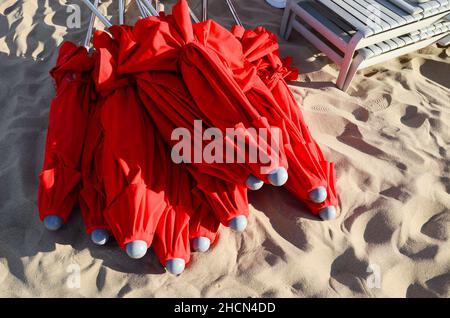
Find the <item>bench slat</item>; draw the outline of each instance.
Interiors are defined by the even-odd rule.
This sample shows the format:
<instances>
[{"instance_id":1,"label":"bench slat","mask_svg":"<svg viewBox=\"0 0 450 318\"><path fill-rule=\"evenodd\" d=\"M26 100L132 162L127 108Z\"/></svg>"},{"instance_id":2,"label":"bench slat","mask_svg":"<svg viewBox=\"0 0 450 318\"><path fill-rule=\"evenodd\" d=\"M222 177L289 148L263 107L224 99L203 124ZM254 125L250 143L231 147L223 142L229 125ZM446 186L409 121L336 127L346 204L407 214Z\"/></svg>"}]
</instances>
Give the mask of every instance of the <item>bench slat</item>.
<instances>
[{"instance_id":1,"label":"bench slat","mask_svg":"<svg viewBox=\"0 0 450 318\"><path fill-rule=\"evenodd\" d=\"M371 29L374 33L381 33L384 29L379 25L375 23L371 23L369 24L367 23L368 17L363 14L350 5L344 0L333 0L335 4L342 8L344 10L351 14L352 18L359 21L359 22L367 28Z\"/></svg>"},{"instance_id":2,"label":"bench slat","mask_svg":"<svg viewBox=\"0 0 450 318\"><path fill-rule=\"evenodd\" d=\"M383 15L381 10L378 10L378 8L369 6L363 1L365 0L341 0L343 1L350 5L356 10L362 14L365 18L366 23L370 23L371 24L373 23L379 25L382 29L384 31L388 30L392 28L391 24L385 22L382 18ZM371 12L371 8L373 9Z\"/></svg>"},{"instance_id":3,"label":"bench slat","mask_svg":"<svg viewBox=\"0 0 450 318\"><path fill-rule=\"evenodd\" d=\"M400 8L399 8L391 3L387 0L375 0L383 6L385 7L395 14L399 16L400 16L408 22L406 23L410 23L415 21L415 18L411 15L405 11Z\"/></svg>"},{"instance_id":4,"label":"bench slat","mask_svg":"<svg viewBox=\"0 0 450 318\"><path fill-rule=\"evenodd\" d=\"M345 10L341 7L337 5L333 1L329 0L317 0L326 6L340 16L350 24L354 26L357 30L362 32L365 36L369 36L375 33L373 30L369 28L360 21L358 20Z\"/></svg>"},{"instance_id":5,"label":"bench slat","mask_svg":"<svg viewBox=\"0 0 450 318\"><path fill-rule=\"evenodd\" d=\"M309 2L310 1L306 1L304 2L300 2L299 5L304 9L327 28L340 37L346 42L349 42L351 38L350 34L335 23L328 17L324 15L322 11L322 13L317 11Z\"/></svg>"},{"instance_id":6,"label":"bench slat","mask_svg":"<svg viewBox=\"0 0 450 318\"><path fill-rule=\"evenodd\" d=\"M377 9L380 10L381 16L382 19L392 27L396 27L406 23L407 21L403 18L399 16L394 17L391 11L390 11L386 8L375 1L373 0L360 0L361 4L365 5L367 7L372 7Z\"/></svg>"}]
</instances>

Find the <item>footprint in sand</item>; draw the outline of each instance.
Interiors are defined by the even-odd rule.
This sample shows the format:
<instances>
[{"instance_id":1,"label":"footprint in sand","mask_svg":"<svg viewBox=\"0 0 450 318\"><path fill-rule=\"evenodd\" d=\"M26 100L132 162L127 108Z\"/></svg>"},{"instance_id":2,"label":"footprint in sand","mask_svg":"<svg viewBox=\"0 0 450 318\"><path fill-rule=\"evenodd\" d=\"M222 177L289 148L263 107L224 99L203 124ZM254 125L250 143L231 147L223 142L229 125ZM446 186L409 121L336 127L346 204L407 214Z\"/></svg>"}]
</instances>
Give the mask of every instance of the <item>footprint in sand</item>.
<instances>
[{"instance_id":1,"label":"footprint in sand","mask_svg":"<svg viewBox=\"0 0 450 318\"><path fill-rule=\"evenodd\" d=\"M368 78L372 77L380 72L378 71L380 70L374 69L372 70L370 70L365 73L364 72L364 76Z\"/></svg>"},{"instance_id":2,"label":"footprint in sand","mask_svg":"<svg viewBox=\"0 0 450 318\"><path fill-rule=\"evenodd\" d=\"M404 116L400 119L403 124L409 127L414 128L420 128L427 118L427 115L422 113L418 113L418 108L415 106L408 106L405 111L405 112Z\"/></svg>"},{"instance_id":3,"label":"footprint in sand","mask_svg":"<svg viewBox=\"0 0 450 318\"><path fill-rule=\"evenodd\" d=\"M326 113L330 112L330 107L325 105L313 105L310 109L313 111L317 112Z\"/></svg>"},{"instance_id":4,"label":"footprint in sand","mask_svg":"<svg viewBox=\"0 0 450 318\"><path fill-rule=\"evenodd\" d=\"M352 123L347 123L343 133L341 135L336 137L336 139L345 144L362 152L372 156L380 156L384 154L382 150L376 147L371 145L365 141L363 136L360 131L358 126Z\"/></svg>"},{"instance_id":5,"label":"footprint in sand","mask_svg":"<svg viewBox=\"0 0 450 318\"><path fill-rule=\"evenodd\" d=\"M420 70L421 74L425 77L432 81L436 82L444 87L450 87L450 76L447 75L450 73L450 64L438 61L430 60L426 60L422 66L421 64ZM436 72L437 69L440 72Z\"/></svg>"},{"instance_id":6,"label":"footprint in sand","mask_svg":"<svg viewBox=\"0 0 450 318\"><path fill-rule=\"evenodd\" d=\"M383 96L379 96L366 102L364 106L370 111L373 112L378 112L387 109L390 105L392 101L392 97L386 94L381 95Z\"/></svg>"},{"instance_id":7,"label":"footprint in sand","mask_svg":"<svg viewBox=\"0 0 450 318\"><path fill-rule=\"evenodd\" d=\"M370 114L368 110L362 107L359 107L352 112L356 120L364 122L367 122L369 118Z\"/></svg>"},{"instance_id":8,"label":"footprint in sand","mask_svg":"<svg viewBox=\"0 0 450 318\"><path fill-rule=\"evenodd\" d=\"M412 59L409 57L401 57L400 59L400 63L403 64L409 63Z\"/></svg>"}]
</instances>

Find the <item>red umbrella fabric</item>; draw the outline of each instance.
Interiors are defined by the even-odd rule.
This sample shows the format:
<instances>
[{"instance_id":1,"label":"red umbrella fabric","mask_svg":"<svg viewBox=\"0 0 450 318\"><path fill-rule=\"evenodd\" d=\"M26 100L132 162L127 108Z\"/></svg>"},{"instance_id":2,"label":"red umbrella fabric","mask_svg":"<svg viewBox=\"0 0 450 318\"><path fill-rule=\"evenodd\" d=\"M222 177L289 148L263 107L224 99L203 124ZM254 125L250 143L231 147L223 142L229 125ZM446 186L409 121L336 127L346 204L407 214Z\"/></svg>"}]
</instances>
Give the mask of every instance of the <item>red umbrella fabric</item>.
<instances>
[{"instance_id":1,"label":"red umbrella fabric","mask_svg":"<svg viewBox=\"0 0 450 318\"><path fill-rule=\"evenodd\" d=\"M49 229L55 230L66 222L78 200L81 175L81 159L92 90L92 84L90 75L93 65L93 61L86 49L69 42L64 42L59 51L56 66L49 72L54 80L56 88L56 95L51 103L44 161L42 171L39 176L38 204L40 215L40 219L44 221Z\"/></svg>"},{"instance_id":2,"label":"red umbrella fabric","mask_svg":"<svg viewBox=\"0 0 450 318\"><path fill-rule=\"evenodd\" d=\"M270 135L270 129L267 125L267 121L256 113L233 79L223 85L230 88L220 90L222 83L211 90L208 83L202 80L203 76L191 80L193 76L186 68L189 63L186 58L194 45L205 46L193 37L193 31L186 2L181 0L173 9L173 15L147 18L137 22L132 32L125 32L129 30L118 26L113 26L110 30L121 43L119 58L119 73L133 73L162 70L169 72L177 72L182 71L184 84L188 86L190 94L194 97L196 103L189 103L191 115L197 119L201 118L207 127L216 127L221 129L222 135L226 137L225 128L241 128L241 132L246 138L246 149L251 145L255 148L259 145L252 135L242 130L249 127L266 128ZM200 29L197 31L215 35L205 40L209 46L206 58L201 55L199 60L196 56L192 56L192 61L198 64L200 68L205 67L200 73L207 73L212 66L213 70L217 63L230 65L240 63L238 54L227 54L235 51L239 52L240 44L230 32L211 22L209 30ZM233 175L234 179L228 178L228 182L246 181L250 173L267 180L267 174L261 174L261 164L253 164L246 162L244 166L247 170L247 174L237 173L232 170L232 166L228 165L222 169L222 179ZM179 116L177 108L163 109L163 113L170 113L170 119ZM222 102L222 95L227 95L229 91L237 96L238 103L232 103L227 96ZM211 98L215 98L220 102L214 107L210 107L212 100L207 103L208 97L200 92L206 92ZM258 149L265 154L275 156L279 153L270 148L264 152L263 146ZM274 158L281 163L276 166L283 166L287 162L282 158ZM220 57L214 46L219 50L226 47L226 51L222 51ZM210 56L216 59L212 62L208 61ZM224 142L228 144L234 140L228 139ZM223 61L219 59L225 57L229 60ZM184 72L181 64L186 66ZM232 39L228 43L224 40ZM227 116L223 116L225 111L227 112ZM270 165L267 170L272 171ZM228 38L224 38L224 33ZM189 125L193 125L192 120Z\"/></svg>"},{"instance_id":3,"label":"red umbrella fabric","mask_svg":"<svg viewBox=\"0 0 450 318\"><path fill-rule=\"evenodd\" d=\"M273 137L271 126L268 119L258 111L254 103L258 101L246 94L246 90L253 85L253 81L258 78L254 72L249 72L245 62L241 44L231 33L216 23L210 20L193 26L189 17L186 1L181 0L173 9L173 15L176 25L183 37L186 44L182 49L179 66L183 79L189 91L193 97L203 118L222 131L226 131L227 128L242 129L246 130L250 128L263 129L267 134L264 145L260 144L262 139L253 139L247 134L249 144L265 154L265 158L271 158L267 166L262 165L260 160L256 163L246 161L246 165L255 177L278 186L284 184L287 178L287 162L284 154L282 136ZM279 172L284 171L284 178L280 178Z\"/></svg>"},{"instance_id":4,"label":"red umbrella fabric","mask_svg":"<svg viewBox=\"0 0 450 318\"><path fill-rule=\"evenodd\" d=\"M128 27L115 26L109 29L121 45L119 55L126 64L118 66L119 72L133 74L140 89L140 97L167 144L173 146L172 133L175 128L186 128L191 135L195 134L193 126L194 120L201 118L192 110L195 103L190 95L181 79L173 72L169 72L172 68L173 51L164 51L164 46L159 46L155 44L155 48L148 48L148 42L160 43L156 39L161 37L170 38L170 32L175 32L165 20L160 21L152 17L138 22L132 33ZM205 194L214 212L221 222L226 225L237 216L248 216L248 203L246 190L243 184L248 175L243 168L236 164L221 164L196 163L188 166L190 172L194 177L198 185ZM138 44L134 38L134 34L142 35L142 43ZM165 54L161 52L162 58L155 53L161 47L163 52L169 52ZM154 70L162 67L162 65L167 65L167 71ZM144 22L148 29L144 32L141 27ZM159 64L153 65L153 57L157 60ZM159 34L152 27L161 29ZM228 181L221 181L216 178L224 179ZM140 49L145 53L140 55Z\"/></svg>"},{"instance_id":5,"label":"red umbrella fabric","mask_svg":"<svg viewBox=\"0 0 450 318\"><path fill-rule=\"evenodd\" d=\"M146 248L142 247L140 252L134 257L143 256L145 249L151 245L155 231L161 216L165 210L167 205L165 198L166 175L160 171L166 171L166 159L160 151L162 145L156 134L155 128L145 112L131 78L117 75L116 70L117 45L109 35L103 32L95 32L93 42L99 58L94 74L97 90L104 97L104 104L102 108L101 121L104 132L104 137L102 159L102 172L106 197L106 208L104 212L104 216L120 247L124 248L129 243L136 241L145 242Z\"/></svg>"},{"instance_id":6,"label":"red umbrella fabric","mask_svg":"<svg viewBox=\"0 0 450 318\"><path fill-rule=\"evenodd\" d=\"M196 234L202 234L214 241L217 229L217 221L210 218L193 219L192 225L197 232L189 233L190 217L198 212L193 209L199 203L194 203L192 196L193 184L183 165L176 165L171 161L170 154L160 137L138 96L133 80L125 76L117 76L116 71L117 43L105 33L97 32L94 36L94 43L98 57L98 66L95 70L95 81L99 92L103 95L104 100L101 113L101 121L104 132L102 159L102 171L106 197L106 208L103 214L120 247L127 247L128 254L132 257L142 257L147 249L152 243L161 262L173 273L183 270L173 265L173 261L182 260L183 266L190 261L190 236ZM133 250L136 243L140 244L137 251ZM128 243L134 244L130 250Z\"/></svg>"},{"instance_id":7,"label":"red umbrella fabric","mask_svg":"<svg viewBox=\"0 0 450 318\"><path fill-rule=\"evenodd\" d=\"M113 26L110 30L120 42L121 46L119 57L119 72L126 74L136 74L137 83L140 88L141 97L149 112L154 119L162 136L167 143L173 146L177 143L172 138L172 132L177 128L183 128L188 130L190 136L195 136L194 121L202 118L200 112L196 110L196 105L176 71L178 66L176 60L180 52L180 48L183 43L177 32L169 21L171 21L171 16L160 19L156 17L139 20L131 34L130 28L124 28L120 26ZM194 162L202 172L229 182L244 184L248 177L249 173L245 168L239 165L207 164L200 162ZM235 148L233 143L224 138L223 143ZM205 130L210 127L207 122L203 122Z\"/></svg>"},{"instance_id":8,"label":"red umbrella fabric","mask_svg":"<svg viewBox=\"0 0 450 318\"><path fill-rule=\"evenodd\" d=\"M220 221L215 215L203 191L202 191L196 187L192 188L194 209L194 213L191 217L189 224L189 234L193 249L199 251L204 252L208 249L210 244L214 244L218 239L219 236L218 231L220 225Z\"/></svg>"},{"instance_id":9,"label":"red umbrella fabric","mask_svg":"<svg viewBox=\"0 0 450 318\"><path fill-rule=\"evenodd\" d=\"M101 114L104 101L100 98L96 103L92 103L88 118L85 142L84 142L81 166L81 171L82 177L79 201L86 229L87 234L90 235L94 243L101 245L105 244L108 238L109 227L103 215L105 204L105 193L103 183L102 171L103 131L101 124Z\"/></svg>"},{"instance_id":10,"label":"red umbrella fabric","mask_svg":"<svg viewBox=\"0 0 450 318\"><path fill-rule=\"evenodd\" d=\"M326 161L320 148L311 135L296 101L285 80L286 79L297 79L298 71L289 66L290 60L281 60L278 49L278 44L276 36L260 26L254 30L246 30L238 25L232 28L233 34L241 41L247 60L252 63L257 70L258 74L275 98L279 106L279 110L288 120L286 135L290 137L290 144L285 146L290 168L290 178L285 186L309 207L313 214L320 214L324 217L330 216L338 205L335 182L334 164ZM311 192L320 187L326 189L326 196L321 203L311 199Z\"/></svg>"},{"instance_id":11,"label":"red umbrella fabric","mask_svg":"<svg viewBox=\"0 0 450 318\"><path fill-rule=\"evenodd\" d=\"M181 262L182 266L181 271L190 260L189 219L195 213L193 197L191 190L193 185L189 175L183 166L175 164L168 157L167 166L167 182L165 191L166 193L167 207L157 227L154 245L155 252L162 264L166 264L170 261Z\"/></svg>"},{"instance_id":12,"label":"red umbrella fabric","mask_svg":"<svg viewBox=\"0 0 450 318\"><path fill-rule=\"evenodd\" d=\"M154 248L156 254L162 264L165 264L169 271L175 274L179 274L183 271L186 264L190 262L191 242L195 251L206 251L212 243L216 240L219 223L215 217L202 191L199 191L195 186L195 182L189 174L185 165L172 163L169 159L167 166L168 170L167 173L166 194L167 206L158 224L155 235Z\"/></svg>"},{"instance_id":13,"label":"red umbrella fabric","mask_svg":"<svg viewBox=\"0 0 450 318\"><path fill-rule=\"evenodd\" d=\"M173 129L181 127L188 129L192 125L184 119L188 116L193 122L196 118L189 114L191 112L181 113L184 107L193 101L179 77L173 74L166 72L149 72L138 75L137 82L140 88L140 95L144 104L154 120L160 132L167 144L173 146L174 142L171 137ZM197 183L197 187L203 191L208 202L215 214L222 224L228 226L230 221L237 216L248 216L248 207L247 188L240 183L234 183L226 181L222 179L224 174L233 170L237 172L242 170L235 165L219 164L195 163L185 165ZM175 121L175 116L170 118L159 110L164 108L170 104L180 109L180 113L185 114L186 117L180 116L176 117L181 121ZM242 176L246 173L241 171L241 176L233 177L229 174L229 178L235 179ZM194 132L192 129L192 136Z\"/></svg>"}]
</instances>

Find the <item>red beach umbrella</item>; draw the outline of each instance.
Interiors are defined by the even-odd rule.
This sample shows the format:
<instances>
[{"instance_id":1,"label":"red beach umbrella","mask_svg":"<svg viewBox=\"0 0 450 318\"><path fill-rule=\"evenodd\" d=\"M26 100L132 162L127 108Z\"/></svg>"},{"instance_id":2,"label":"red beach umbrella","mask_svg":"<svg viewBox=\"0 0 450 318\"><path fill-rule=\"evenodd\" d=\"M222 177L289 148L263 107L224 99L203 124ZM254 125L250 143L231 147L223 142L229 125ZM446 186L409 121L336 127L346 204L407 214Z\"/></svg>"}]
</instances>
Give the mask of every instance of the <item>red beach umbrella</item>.
<instances>
[{"instance_id":1,"label":"red beach umbrella","mask_svg":"<svg viewBox=\"0 0 450 318\"><path fill-rule=\"evenodd\" d=\"M139 75L137 82L140 88L140 94L143 102L158 128L166 143L173 146L174 142L170 137L174 128L185 127L190 128L192 123L195 118L190 115L191 122L184 120L191 112L181 113L187 116L173 116L171 118L159 110L170 106L175 107L181 110L193 101L179 77L168 72L157 72L149 73ZM208 202L216 216L222 224L229 226L233 219L237 217L248 217L248 209L247 188L240 183L234 183L226 181L222 179L224 174L231 172L237 165L198 163L200 164L184 164L195 180L199 189L203 192ZM228 178L236 178L241 176L234 177L230 174ZM242 230L244 225L240 225ZM234 229L239 230L235 226Z\"/></svg>"},{"instance_id":2,"label":"red beach umbrella","mask_svg":"<svg viewBox=\"0 0 450 318\"><path fill-rule=\"evenodd\" d=\"M252 102L245 93L246 88L252 85L252 73L245 73L245 63L241 44L230 32L211 20L193 25L189 17L186 1L181 0L173 8L173 20L179 32L183 37L184 44L179 60L179 66L184 82L195 101L203 119L222 131L232 128L236 131L240 129L246 130L250 128L263 129L267 134L265 147L258 143L261 139L255 140L247 135L249 146L257 147L260 152L266 150L265 156L272 159L263 171L261 162L254 164L247 161L246 165L255 177L277 186L283 185L287 179L287 162L284 155L282 139L278 138L272 138L272 129L267 120L254 106ZM232 76L238 72L239 76ZM275 145L267 141L271 140Z\"/></svg>"},{"instance_id":3,"label":"red beach umbrella","mask_svg":"<svg viewBox=\"0 0 450 318\"><path fill-rule=\"evenodd\" d=\"M189 224L190 218L194 213L194 207L193 198L191 190L193 186L189 175L183 166L175 164L168 157L167 166L167 180L165 192L166 192L167 207L157 226L156 231L154 245L154 250L160 261L173 274L181 274L185 266L190 260L190 247Z\"/></svg>"},{"instance_id":4,"label":"red beach umbrella","mask_svg":"<svg viewBox=\"0 0 450 318\"><path fill-rule=\"evenodd\" d=\"M117 45L109 35L103 32L96 32L94 38L93 43L99 58L94 75L97 89L104 99L101 116L101 121L104 132L104 137L102 159L102 172L106 198L106 205L104 216L110 228L120 247L125 248L130 257L137 258L144 256L147 249L151 244L160 218L166 208L165 193L166 175L159 171L166 171L166 162L159 150L161 146L154 127L147 115L139 99L132 79L117 75L116 70Z\"/></svg>"},{"instance_id":5,"label":"red beach umbrella","mask_svg":"<svg viewBox=\"0 0 450 318\"><path fill-rule=\"evenodd\" d=\"M176 65L173 61L176 56L173 49L169 50L165 43L170 39L171 43L177 41L176 35L170 36L175 32L169 24L156 18L148 18L138 22L132 33L131 28L120 26L114 26L109 28L121 45L119 57L125 63L118 66L119 71L124 73L133 74L138 84L141 98L146 108L150 114L164 139L170 145L174 145L171 136L174 129L182 127L190 130L191 136L195 134L193 126L194 120L200 118L193 110L194 102L181 79L171 70L176 70ZM246 190L243 184L248 175L243 168L236 164L220 164L198 163L189 166L189 170L205 194L214 212L221 222L226 225L239 224L235 229L244 230L248 213L248 204ZM146 37L141 43L136 43L135 34ZM154 43L155 48L149 47L149 42ZM151 26L144 31L142 25ZM155 31L152 26L159 27L159 32ZM162 50L161 56L153 53ZM165 66L165 71L157 71ZM164 41L157 41L164 37ZM219 178L225 180L220 182Z\"/></svg>"},{"instance_id":6,"label":"red beach umbrella","mask_svg":"<svg viewBox=\"0 0 450 318\"><path fill-rule=\"evenodd\" d=\"M78 200L81 176L81 159L92 90L91 71L94 64L86 49L69 42L64 42L60 48L56 66L49 72L55 81L56 95L51 103L44 161L42 171L39 176L38 202L40 217L48 229L55 230L66 222Z\"/></svg>"},{"instance_id":7,"label":"red beach umbrella","mask_svg":"<svg viewBox=\"0 0 450 318\"><path fill-rule=\"evenodd\" d=\"M173 15L147 18L139 21L131 33L127 33L124 28L115 26L109 29L121 43L121 47L119 71L125 73L131 73L160 70L172 72L179 72L180 64L184 64L184 57L193 44L193 32L187 5L183 0L173 8ZM189 91L195 98L195 103L190 105L192 116L202 119L208 127L218 127L225 134L225 128L248 128L253 119L256 128L265 128L270 132L265 120L258 116L233 81L227 86L231 86L232 94L236 91L239 96L244 98L243 105L234 106L226 97L226 105L218 104L217 107L205 107L206 95L199 99L194 95L199 91L209 91L208 86L204 87L201 78L196 78L193 82L184 77L184 82L188 85ZM239 52L240 43L226 30L214 24L215 29L211 33L217 32L217 37L210 37L207 44L221 48L218 42L222 43L224 48L228 46L227 52L219 57L228 57L227 53L235 51L235 44ZM247 174L233 174L240 179L226 180L230 182L236 182L240 180L248 181L248 174L252 172L259 177L267 179L267 174L261 175L261 165L248 163L244 166L248 170ZM246 134L246 143L256 147L257 143L250 134ZM232 66L235 62L237 54L231 54L226 62ZM221 37L224 32L234 43L223 42ZM217 95L221 96L228 93L221 91L219 87L214 87L217 91ZM278 175L284 171L277 171L273 173L275 184ZM222 170L222 176L226 176L233 172ZM207 26L197 32L208 33ZM213 57L218 54L211 49L209 53ZM201 58L194 61L200 63L206 59ZM223 116L223 110L227 110L227 116ZM177 114L178 109L174 109L172 113ZM217 117L219 108L222 113ZM282 162L281 166L286 162L282 160L277 160ZM230 165L225 169L230 170ZM196 39L194 43L200 43ZM269 148L268 154L272 154ZM244 109L247 105L249 109ZM226 106L230 109L222 107Z\"/></svg>"},{"instance_id":8,"label":"red beach umbrella","mask_svg":"<svg viewBox=\"0 0 450 318\"><path fill-rule=\"evenodd\" d=\"M334 167L333 163L326 161L320 148L312 136L295 99L287 84L285 79L296 79L298 71L293 68L289 67L290 60L281 61L279 53L277 39L274 34L261 27L251 30L246 30L239 26L234 26L232 31L242 44L247 60L252 63L257 70L260 77L270 91L279 106L277 110L286 120L286 136L290 136L289 143L285 146L290 168L290 177L286 185L288 189L309 207L313 214L319 214L322 218L327 219L336 217L336 209L338 202L336 193Z\"/></svg>"},{"instance_id":9,"label":"red beach umbrella","mask_svg":"<svg viewBox=\"0 0 450 318\"><path fill-rule=\"evenodd\" d=\"M85 142L83 146L83 151L81 165L81 173L82 177L79 201L87 234L90 235L93 242L98 245L103 245L108 241L109 235L109 227L103 215L105 204L105 192L103 184L102 167L103 137L103 130L101 124L101 115L104 99L99 99L96 103L92 103L89 114L86 130L86 135Z\"/></svg>"}]
</instances>

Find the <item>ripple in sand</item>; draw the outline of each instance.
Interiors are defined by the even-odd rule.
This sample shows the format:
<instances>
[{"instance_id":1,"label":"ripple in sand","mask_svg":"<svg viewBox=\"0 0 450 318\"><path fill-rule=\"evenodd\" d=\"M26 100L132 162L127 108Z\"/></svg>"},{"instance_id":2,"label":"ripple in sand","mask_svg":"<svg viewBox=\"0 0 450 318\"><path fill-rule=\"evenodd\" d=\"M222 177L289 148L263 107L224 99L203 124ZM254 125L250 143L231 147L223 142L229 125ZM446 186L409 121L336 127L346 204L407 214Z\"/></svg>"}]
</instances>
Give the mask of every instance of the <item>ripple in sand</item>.
<instances>
[{"instance_id":1,"label":"ripple in sand","mask_svg":"<svg viewBox=\"0 0 450 318\"><path fill-rule=\"evenodd\" d=\"M426 286L430 289L437 293L442 297L449 297L450 295L450 273L447 273L440 275L426 281Z\"/></svg>"},{"instance_id":2,"label":"ripple in sand","mask_svg":"<svg viewBox=\"0 0 450 318\"><path fill-rule=\"evenodd\" d=\"M367 243L374 244L381 244L390 241L398 225L394 218L390 213L394 212L388 212L382 211L377 213L368 221L364 234L364 239Z\"/></svg>"},{"instance_id":3,"label":"ripple in sand","mask_svg":"<svg viewBox=\"0 0 450 318\"><path fill-rule=\"evenodd\" d=\"M409 298L435 298L438 296L432 292L428 290L419 284L418 283L414 283L409 286L406 292L406 297Z\"/></svg>"},{"instance_id":4,"label":"ripple in sand","mask_svg":"<svg viewBox=\"0 0 450 318\"><path fill-rule=\"evenodd\" d=\"M331 266L331 278L335 280L341 284L347 287L354 293L366 293L366 289L362 283L362 281L366 281L367 277L371 274L367 271L369 264L365 261L359 259L356 256L353 248L348 248L346 251L335 259Z\"/></svg>"},{"instance_id":5,"label":"ripple in sand","mask_svg":"<svg viewBox=\"0 0 450 318\"><path fill-rule=\"evenodd\" d=\"M443 241L447 240L450 236L450 212L442 212L432 217L423 225L420 232L432 238Z\"/></svg>"}]
</instances>

